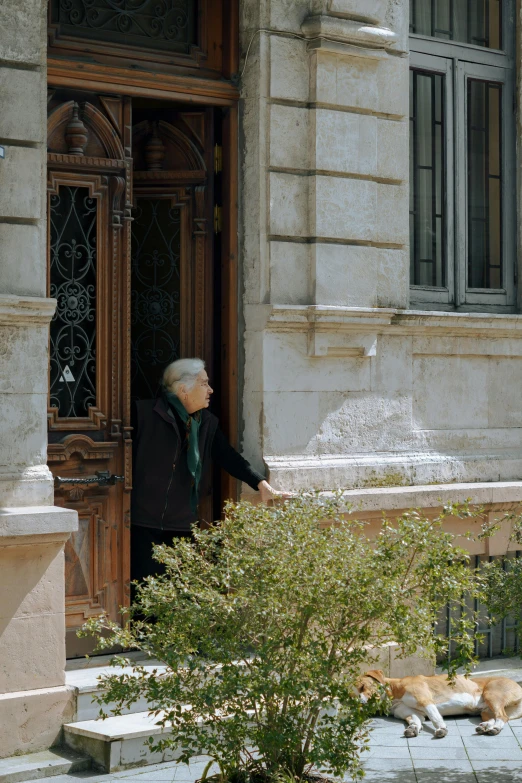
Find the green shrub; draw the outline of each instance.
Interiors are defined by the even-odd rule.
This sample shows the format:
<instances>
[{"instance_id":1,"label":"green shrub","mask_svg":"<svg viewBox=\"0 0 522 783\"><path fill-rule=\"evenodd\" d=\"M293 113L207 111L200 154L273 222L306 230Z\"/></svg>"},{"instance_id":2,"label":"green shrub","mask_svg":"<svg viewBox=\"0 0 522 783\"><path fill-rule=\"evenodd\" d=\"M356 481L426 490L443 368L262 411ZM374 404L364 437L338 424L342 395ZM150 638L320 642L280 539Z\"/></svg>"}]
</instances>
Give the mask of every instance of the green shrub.
<instances>
[{"instance_id":1,"label":"green shrub","mask_svg":"<svg viewBox=\"0 0 522 783\"><path fill-rule=\"evenodd\" d=\"M182 747L184 761L204 751L219 763L223 778L230 781L259 781L309 777L314 769L337 775L362 776L359 758L367 740L368 721L377 704L362 705L354 686L359 673L371 656L370 647L396 642L404 656L422 652L430 658L448 646L448 639L434 636L434 624L441 609L450 601L464 604L462 595L478 589L468 555L442 527L445 518L450 515L471 515L466 506L448 508L433 521L413 511L392 522L383 518L381 533L371 542L365 525L344 514L341 498L302 497L274 507L229 504L224 522L209 530L194 532L194 542L176 539L171 547L157 547L155 556L166 568L165 576L151 577L138 588L127 626L122 629L102 618L89 621L87 632L111 635L100 643L138 649L168 665L165 676L135 665L134 676L116 673L104 679L100 703L115 703L118 710L144 696L161 724L172 724L172 734L148 740L153 748ZM451 665L455 668L473 657L474 618L464 610L455 638L457 654Z\"/></svg>"}]
</instances>

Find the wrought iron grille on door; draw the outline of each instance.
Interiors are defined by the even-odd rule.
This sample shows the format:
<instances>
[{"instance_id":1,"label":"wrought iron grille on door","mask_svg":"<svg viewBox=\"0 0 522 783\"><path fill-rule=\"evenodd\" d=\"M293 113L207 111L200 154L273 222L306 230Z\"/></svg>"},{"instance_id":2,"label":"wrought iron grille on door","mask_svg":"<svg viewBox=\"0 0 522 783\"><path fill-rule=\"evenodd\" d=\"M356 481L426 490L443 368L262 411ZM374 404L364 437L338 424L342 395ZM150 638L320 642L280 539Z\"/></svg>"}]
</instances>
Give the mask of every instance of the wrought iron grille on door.
<instances>
[{"instance_id":1,"label":"wrought iron grille on door","mask_svg":"<svg viewBox=\"0 0 522 783\"><path fill-rule=\"evenodd\" d=\"M89 407L96 405L96 296L97 250L96 239L98 199L90 195L89 188L63 185L50 198L49 220L50 224L50 296L57 299L57 309L50 328L50 405L57 409L59 416L63 418L87 417Z\"/></svg>"},{"instance_id":2,"label":"wrought iron grille on door","mask_svg":"<svg viewBox=\"0 0 522 783\"><path fill-rule=\"evenodd\" d=\"M194 0L122 0L56 0L52 5L52 18L63 33L80 37L130 46L135 45L161 50L182 52L186 53L195 42L196 24L196 9Z\"/></svg>"}]
</instances>

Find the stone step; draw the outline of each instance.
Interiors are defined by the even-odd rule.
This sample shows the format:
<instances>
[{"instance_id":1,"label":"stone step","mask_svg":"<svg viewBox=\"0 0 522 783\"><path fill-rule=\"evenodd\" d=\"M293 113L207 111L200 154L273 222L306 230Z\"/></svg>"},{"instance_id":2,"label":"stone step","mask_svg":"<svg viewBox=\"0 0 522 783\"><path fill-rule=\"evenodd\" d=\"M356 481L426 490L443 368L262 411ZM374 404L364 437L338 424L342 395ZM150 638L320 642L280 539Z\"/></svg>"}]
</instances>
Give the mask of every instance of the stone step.
<instances>
[{"instance_id":1,"label":"stone step","mask_svg":"<svg viewBox=\"0 0 522 783\"><path fill-rule=\"evenodd\" d=\"M145 712L139 712L103 719L82 721L64 724L64 740L68 746L78 752L88 754L105 772L114 772L134 767L175 760L179 755L179 751L151 752L146 743L148 737L157 737L163 733L170 733L169 728L164 729L157 725L158 718Z\"/></svg>"},{"instance_id":2,"label":"stone step","mask_svg":"<svg viewBox=\"0 0 522 783\"><path fill-rule=\"evenodd\" d=\"M75 751L69 748L55 748L44 751L0 759L0 783L19 783L57 776L90 769L92 765L92 760L88 754Z\"/></svg>"},{"instance_id":3,"label":"stone step","mask_svg":"<svg viewBox=\"0 0 522 783\"><path fill-rule=\"evenodd\" d=\"M88 721L96 719L100 714L100 705L92 699L95 695L100 693L99 684L99 676L110 674L132 674L132 667L121 668L110 666L111 655L100 658L89 659L88 664L83 660L68 662L66 673L66 684L72 689L74 709L73 714L74 722ZM122 709L123 714L139 713L147 710L147 704L143 699L128 707ZM137 658L136 662L144 666L148 670L157 669L159 674L167 670L165 666L149 659L141 661ZM114 705L109 704L102 707L103 713L110 716ZM133 657L132 654L125 657Z\"/></svg>"}]
</instances>

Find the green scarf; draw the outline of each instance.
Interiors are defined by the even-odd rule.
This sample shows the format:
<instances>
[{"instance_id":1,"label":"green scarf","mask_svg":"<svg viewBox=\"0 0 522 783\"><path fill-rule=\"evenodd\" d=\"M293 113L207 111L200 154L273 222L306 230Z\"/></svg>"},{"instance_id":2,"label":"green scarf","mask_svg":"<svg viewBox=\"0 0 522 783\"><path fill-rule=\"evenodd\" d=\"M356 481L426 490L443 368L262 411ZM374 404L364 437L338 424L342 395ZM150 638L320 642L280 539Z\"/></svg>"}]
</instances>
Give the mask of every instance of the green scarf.
<instances>
[{"instance_id":1,"label":"green scarf","mask_svg":"<svg viewBox=\"0 0 522 783\"><path fill-rule=\"evenodd\" d=\"M197 513L199 483L200 483L202 468L202 463L199 450L199 430L201 422L201 415L199 411L194 414L189 414L180 400L175 394L165 391L165 398L169 404L178 414L185 426L188 438L187 461L188 469L193 478L191 489L191 507L193 512Z\"/></svg>"}]
</instances>

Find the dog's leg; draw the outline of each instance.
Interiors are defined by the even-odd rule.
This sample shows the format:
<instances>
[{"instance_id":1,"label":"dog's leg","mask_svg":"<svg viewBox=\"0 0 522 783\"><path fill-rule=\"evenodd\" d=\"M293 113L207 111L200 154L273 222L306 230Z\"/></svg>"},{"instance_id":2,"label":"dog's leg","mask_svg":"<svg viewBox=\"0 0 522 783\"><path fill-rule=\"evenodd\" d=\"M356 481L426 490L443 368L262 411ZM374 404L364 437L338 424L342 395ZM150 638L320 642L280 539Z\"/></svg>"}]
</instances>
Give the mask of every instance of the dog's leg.
<instances>
[{"instance_id":1,"label":"dog's leg","mask_svg":"<svg viewBox=\"0 0 522 783\"><path fill-rule=\"evenodd\" d=\"M422 729L422 721L418 714L414 712L410 708L403 704L399 704L394 711L394 717L400 719L405 720L407 724L407 728L405 729L404 736L410 738L418 736Z\"/></svg>"},{"instance_id":2,"label":"dog's leg","mask_svg":"<svg viewBox=\"0 0 522 783\"><path fill-rule=\"evenodd\" d=\"M505 725L508 721L508 717L502 705L497 705L487 702L487 709L483 710L481 714L482 722L476 727L476 732L480 734L496 735L500 733Z\"/></svg>"},{"instance_id":3,"label":"dog's leg","mask_svg":"<svg viewBox=\"0 0 522 783\"><path fill-rule=\"evenodd\" d=\"M482 695L485 705L481 715L482 721L477 727L477 734L500 734L500 733L509 719L506 713L505 706L506 702L505 695L502 691L496 691L492 682L490 687L485 687Z\"/></svg>"},{"instance_id":4,"label":"dog's leg","mask_svg":"<svg viewBox=\"0 0 522 783\"><path fill-rule=\"evenodd\" d=\"M476 732L480 734L496 735L496 734L500 733L506 722L499 718L492 717L492 713L489 709L484 711L481 713L482 722L476 727Z\"/></svg>"},{"instance_id":5,"label":"dog's leg","mask_svg":"<svg viewBox=\"0 0 522 783\"><path fill-rule=\"evenodd\" d=\"M446 736L448 732L447 726L444 722L443 718L440 713L435 704L429 704L425 706L426 713L429 719L432 723L435 729L435 734L433 735L437 738L442 738Z\"/></svg>"}]
</instances>

